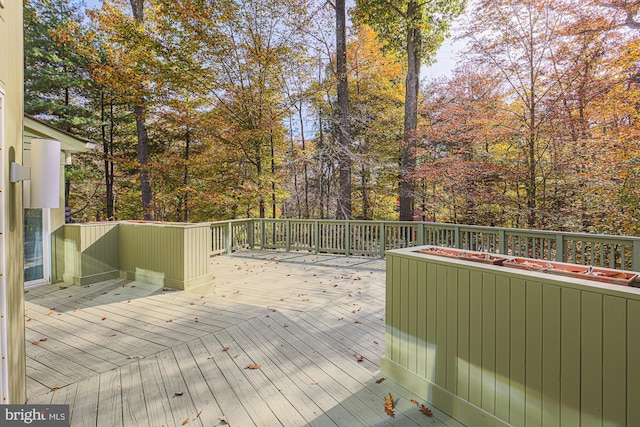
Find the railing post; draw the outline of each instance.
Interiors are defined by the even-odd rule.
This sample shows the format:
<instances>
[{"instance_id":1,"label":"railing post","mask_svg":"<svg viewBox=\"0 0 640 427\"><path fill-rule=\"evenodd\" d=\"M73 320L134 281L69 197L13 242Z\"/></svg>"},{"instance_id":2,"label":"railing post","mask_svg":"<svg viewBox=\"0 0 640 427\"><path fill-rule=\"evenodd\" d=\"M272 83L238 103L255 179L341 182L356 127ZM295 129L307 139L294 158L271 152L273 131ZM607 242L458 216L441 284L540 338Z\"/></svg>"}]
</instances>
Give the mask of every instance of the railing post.
<instances>
[{"instance_id":1,"label":"railing post","mask_svg":"<svg viewBox=\"0 0 640 427\"><path fill-rule=\"evenodd\" d=\"M501 229L498 234L499 242L498 240L499 250L498 252L501 254L507 254L508 250L507 245L507 240L505 231Z\"/></svg>"},{"instance_id":2,"label":"railing post","mask_svg":"<svg viewBox=\"0 0 640 427\"><path fill-rule=\"evenodd\" d=\"M254 220L252 219L245 223L246 229L247 227L248 243L250 248L253 249L255 246L254 222Z\"/></svg>"},{"instance_id":3,"label":"railing post","mask_svg":"<svg viewBox=\"0 0 640 427\"><path fill-rule=\"evenodd\" d=\"M227 222L226 232L226 236L225 242L227 254L231 254L233 252L232 249L232 224L229 220L229 222Z\"/></svg>"},{"instance_id":4,"label":"railing post","mask_svg":"<svg viewBox=\"0 0 640 427\"><path fill-rule=\"evenodd\" d=\"M351 236L350 229L350 221L346 220L348 221L345 221L345 255L348 256L350 255Z\"/></svg>"},{"instance_id":5,"label":"railing post","mask_svg":"<svg viewBox=\"0 0 640 427\"><path fill-rule=\"evenodd\" d=\"M260 249L263 250L264 250L265 235L265 228L264 219L260 219Z\"/></svg>"},{"instance_id":6,"label":"railing post","mask_svg":"<svg viewBox=\"0 0 640 427\"><path fill-rule=\"evenodd\" d=\"M421 246L425 244L424 237L424 223L422 222L420 222L418 226L417 235L417 240L418 246Z\"/></svg>"},{"instance_id":7,"label":"railing post","mask_svg":"<svg viewBox=\"0 0 640 427\"><path fill-rule=\"evenodd\" d=\"M315 244L315 254L317 255L319 252L321 238L320 237L320 230L319 221L315 220L317 221L314 221Z\"/></svg>"},{"instance_id":8,"label":"railing post","mask_svg":"<svg viewBox=\"0 0 640 427\"><path fill-rule=\"evenodd\" d=\"M289 219L285 219L286 229L286 251L290 253L291 247L291 220Z\"/></svg>"},{"instance_id":9,"label":"railing post","mask_svg":"<svg viewBox=\"0 0 640 427\"><path fill-rule=\"evenodd\" d=\"M557 262L564 262L564 243L563 234L559 233L557 234L556 235L556 256L555 258ZM634 261L635 263L635 259L634 257Z\"/></svg>"},{"instance_id":10,"label":"railing post","mask_svg":"<svg viewBox=\"0 0 640 427\"><path fill-rule=\"evenodd\" d=\"M462 237L461 232L462 234L460 227L457 225L454 226L455 238L455 246L457 249L461 249L462 247Z\"/></svg>"},{"instance_id":11,"label":"railing post","mask_svg":"<svg viewBox=\"0 0 640 427\"><path fill-rule=\"evenodd\" d=\"M386 247L386 233L385 224L384 222L380 222L380 237L379 235L380 241L380 255L383 259L385 257Z\"/></svg>"},{"instance_id":12,"label":"railing post","mask_svg":"<svg viewBox=\"0 0 640 427\"><path fill-rule=\"evenodd\" d=\"M640 271L640 240L636 238L633 242L632 249L632 270L638 272Z\"/></svg>"}]
</instances>

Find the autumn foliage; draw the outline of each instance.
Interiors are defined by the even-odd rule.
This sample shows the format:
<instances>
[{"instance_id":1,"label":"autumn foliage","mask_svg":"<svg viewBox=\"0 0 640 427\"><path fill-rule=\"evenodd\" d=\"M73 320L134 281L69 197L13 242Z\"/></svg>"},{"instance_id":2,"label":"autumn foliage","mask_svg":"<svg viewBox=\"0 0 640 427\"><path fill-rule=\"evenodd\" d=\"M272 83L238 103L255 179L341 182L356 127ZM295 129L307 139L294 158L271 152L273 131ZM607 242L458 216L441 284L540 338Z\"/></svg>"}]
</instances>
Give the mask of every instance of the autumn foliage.
<instances>
[{"instance_id":1,"label":"autumn foliage","mask_svg":"<svg viewBox=\"0 0 640 427\"><path fill-rule=\"evenodd\" d=\"M76 0L25 0L26 112L96 142L100 148L77 159L67 170L69 204L77 221L140 218L150 213L158 220L191 222L252 216L315 218L335 218L340 170L348 154L352 192L351 217L358 219L396 219L408 200L415 201L414 220L637 235L640 210L640 68L638 3L601 0L481 0L450 28L465 48L454 72L445 78L421 81L417 129L411 140L412 163L407 166L405 109L407 58L403 46L390 43L399 19L375 1L355 1L346 45L350 143L348 153L338 148L341 131L337 114L335 12L328 1L237 0L185 2L144 0L144 21L134 19L128 0L106 0L99 9L89 10ZM139 156L139 124L144 122L148 135L148 160L143 165ZM142 209L140 175L148 176L153 195L150 208ZM448 24L427 36L424 55L431 55ZM405 184L400 203L399 177ZM143 104L145 118L137 117Z\"/></svg>"}]
</instances>

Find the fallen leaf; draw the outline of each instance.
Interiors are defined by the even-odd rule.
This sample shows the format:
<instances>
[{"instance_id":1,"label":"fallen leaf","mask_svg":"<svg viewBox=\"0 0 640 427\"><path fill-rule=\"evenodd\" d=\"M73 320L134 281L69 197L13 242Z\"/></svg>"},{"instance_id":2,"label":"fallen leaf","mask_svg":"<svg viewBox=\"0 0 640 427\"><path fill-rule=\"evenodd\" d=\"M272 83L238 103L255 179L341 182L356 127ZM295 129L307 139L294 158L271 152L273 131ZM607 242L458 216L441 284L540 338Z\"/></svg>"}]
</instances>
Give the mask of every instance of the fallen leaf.
<instances>
[{"instance_id":1,"label":"fallen leaf","mask_svg":"<svg viewBox=\"0 0 640 427\"><path fill-rule=\"evenodd\" d=\"M28 318L26 321L28 322L32 320L32 318Z\"/></svg>"},{"instance_id":2,"label":"fallen leaf","mask_svg":"<svg viewBox=\"0 0 640 427\"><path fill-rule=\"evenodd\" d=\"M223 423L228 425L229 423L226 417L225 416L221 416L217 419L219 419L219 421L223 422Z\"/></svg>"},{"instance_id":3,"label":"fallen leaf","mask_svg":"<svg viewBox=\"0 0 640 427\"><path fill-rule=\"evenodd\" d=\"M238 290L234 292L232 293L234 294L238 294L241 292Z\"/></svg>"},{"instance_id":4,"label":"fallen leaf","mask_svg":"<svg viewBox=\"0 0 640 427\"><path fill-rule=\"evenodd\" d=\"M420 412L421 412L428 416L432 416L433 415L431 410L423 405L422 404L420 408Z\"/></svg>"},{"instance_id":5,"label":"fallen leaf","mask_svg":"<svg viewBox=\"0 0 640 427\"><path fill-rule=\"evenodd\" d=\"M53 389L52 387L50 391L52 391L50 392L56 391L60 389L60 387L53 387Z\"/></svg>"},{"instance_id":6,"label":"fallen leaf","mask_svg":"<svg viewBox=\"0 0 640 427\"><path fill-rule=\"evenodd\" d=\"M107 317L104 317L101 319L102 321L107 320Z\"/></svg>"},{"instance_id":7,"label":"fallen leaf","mask_svg":"<svg viewBox=\"0 0 640 427\"><path fill-rule=\"evenodd\" d=\"M34 345L39 345L39 341L35 341L31 343Z\"/></svg>"},{"instance_id":8,"label":"fallen leaf","mask_svg":"<svg viewBox=\"0 0 640 427\"><path fill-rule=\"evenodd\" d=\"M337 319L340 321L344 320L344 317L341 317Z\"/></svg>"},{"instance_id":9,"label":"fallen leaf","mask_svg":"<svg viewBox=\"0 0 640 427\"><path fill-rule=\"evenodd\" d=\"M379 345L379 342L375 340L372 342L377 345Z\"/></svg>"},{"instance_id":10,"label":"fallen leaf","mask_svg":"<svg viewBox=\"0 0 640 427\"><path fill-rule=\"evenodd\" d=\"M51 316L53 313L54 312L51 312L47 313L47 316Z\"/></svg>"},{"instance_id":11,"label":"fallen leaf","mask_svg":"<svg viewBox=\"0 0 640 427\"><path fill-rule=\"evenodd\" d=\"M318 385L318 382L316 381L314 381L310 384L313 385Z\"/></svg>"},{"instance_id":12,"label":"fallen leaf","mask_svg":"<svg viewBox=\"0 0 640 427\"><path fill-rule=\"evenodd\" d=\"M393 418L395 415L393 410L394 408L394 402L391 394L390 392L386 398L385 396L385 412L390 416Z\"/></svg>"},{"instance_id":13,"label":"fallen leaf","mask_svg":"<svg viewBox=\"0 0 640 427\"><path fill-rule=\"evenodd\" d=\"M177 391L179 392L175 392L174 395L177 396L181 396L185 393L182 391Z\"/></svg>"},{"instance_id":14,"label":"fallen leaf","mask_svg":"<svg viewBox=\"0 0 640 427\"><path fill-rule=\"evenodd\" d=\"M229 347L223 347L222 351L226 352L227 351L229 350Z\"/></svg>"},{"instance_id":15,"label":"fallen leaf","mask_svg":"<svg viewBox=\"0 0 640 427\"><path fill-rule=\"evenodd\" d=\"M67 286L61 286L63 285L59 286L59 289L62 290L67 289Z\"/></svg>"},{"instance_id":16,"label":"fallen leaf","mask_svg":"<svg viewBox=\"0 0 640 427\"><path fill-rule=\"evenodd\" d=\"M361 324L361 322L359 321L354 321L354 324Z\"/></svg>"},{"instance_id":17,"label":"fallen leaf","mask_svg":"<svg viewBox=\"0 0 640 427\"><path fill-rule=\"evenodd\" d=\"M73 311L77 312L80 311L80 308L78 307Z\"/></svg>"},{"instance_id":18,"label":"fallen leaf","mask_svg":"<svg viewBox=\"0 0 640 427\"><path fill-rule=\"evenodd\" d=\"M195 305L195 302L190 302L190 305Z\"/></svg>"},{"instance_id":19,"label":"fallen leaf","mask_svg":"<svg viewBox=\"0 0 640 427\"><path fill-rule=\"evenodd\" d=\"M47 338L42 338L38 341L43 342L47 341Z\"/></svg>"},{"instance_id":20,"label":"fallen leaf","mask_svg":"<svg viewBox=\"0 0 640 427\"><path fill-rule=\"evenodd\" d=\"M245 369L249 369L253 370L256 369L260 369L260 365L254 364L250 364L248 365L247 365Z\"/></svg>"},{"instance_id":21,"label":"fallen leaf","mask_svg":"<svg viewBox=\"0 0 640 427\"><path fill-rule=\"evenodd\" d=\"M209 355L211 356L207 357L207 359L214 359L215 356L213 355Z\"/></svg>"},{"instance_id":22,"label":"fallen leaf","mask_svg":"<svg viewBox=\"0 0 640 427\"><path fill-rule=\"evenodd\" d=\"M365 360L364 356L360 355L359 355L356 353L354 353L354 357L356 357L357 361L360 362L364 361Z\"/></svg>"},{"instance_id":23,"label":"fallen leaf","mask_svg":"<svg viewBox=\"0 0 640 427\"><path fill-rule=\"evenodd\" d=\"M173 319L168 319L166 322L168 323L173 322Z\"/></svg>"},{"instance_id":24,"label":"fallen leaf","mask_svg":"<svg viewBox=\"0 0 640 427\"><path fill-rule=\"evenodd\" d=\"M129 299L128 298L127 303L130 303L131 301L131 299Z\"/></svg>"},{"instance_id":25,"label":"fallen leaf","mask_svg":"<svg viewBox=\"0 0 640 427\"><path fill-rule=\"evenodd\" d=\"M197 317L195 317L195 321L196 323L199 322L199 318Z\"/></svg>"},{"instance_id":26,"label":"fallen leaf","mask_svg":"<svg viewBox=\"0 0 640 427\"><path fill-rule=\"evenodd\" d=\"M118 334L113 333L115 334L111 334L110 337L113 337L117 335Z\"/></svg>"},{"instance_id":27,"label":"fallen leaf","mask_svg":"<svg viewBox=\"0 0 640 427\"><path fill-rule=\"evenodd\" d=\"M182 422L182 425L187 425L185 424L189 423L189 419L188 418L186 419Z\"/></svg>"},{"instance_id":28,"label":"fallen leaf","mask_svg":"<svg viewBox=\"0 0 640 427\"><path fill-rule=\"evenodd\" d=\"M381 378L377 380L376 383L377 384L381 384L385 379L386 378Z\"/></svg>"},{"instance_id":29,"label":"fallen leaf","mask_svg":"<svg viewBox=\"0 0 640 427\"><path fill-rule=\"evenodd\" d=\"M411 403L412 403L416 406L420 406L419 403L420 402L415 401L417 400L411 399Z\"/></svg>"}]
</instances>

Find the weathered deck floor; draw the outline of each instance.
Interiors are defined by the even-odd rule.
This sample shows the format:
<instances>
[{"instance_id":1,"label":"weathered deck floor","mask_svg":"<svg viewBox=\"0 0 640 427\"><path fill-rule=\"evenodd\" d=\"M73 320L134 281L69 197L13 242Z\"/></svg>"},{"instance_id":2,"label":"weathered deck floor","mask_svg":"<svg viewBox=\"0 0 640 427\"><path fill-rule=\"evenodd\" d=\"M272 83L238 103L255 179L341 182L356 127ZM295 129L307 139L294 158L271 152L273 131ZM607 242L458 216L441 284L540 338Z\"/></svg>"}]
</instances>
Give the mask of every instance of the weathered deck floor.
<instances>
[{"instance_id":1,"label":"weathered deck floor","mask_svg":"<svg viewBox=\"0 0 640 427\"><path fill-rule=\"evenodd\" d=\"M379 383L379 362L384 350L384 260L377 259L275 252L248 251L214 258L216 290L208 296L167 290L147 283L113 280L82 287L52 285L27 291L26 298L27 369L29 403L70 403L72 426L210 426L217 425L246 426L353 426L398 425L460 426L457 422L433 407L434 417L424 416L410 401L417 398L390 380ZM384 413L384 397L391 392L396 402L395 419ZM259 369L246 369L250 365L259 365Z\"/></svg>"}]
</instances>

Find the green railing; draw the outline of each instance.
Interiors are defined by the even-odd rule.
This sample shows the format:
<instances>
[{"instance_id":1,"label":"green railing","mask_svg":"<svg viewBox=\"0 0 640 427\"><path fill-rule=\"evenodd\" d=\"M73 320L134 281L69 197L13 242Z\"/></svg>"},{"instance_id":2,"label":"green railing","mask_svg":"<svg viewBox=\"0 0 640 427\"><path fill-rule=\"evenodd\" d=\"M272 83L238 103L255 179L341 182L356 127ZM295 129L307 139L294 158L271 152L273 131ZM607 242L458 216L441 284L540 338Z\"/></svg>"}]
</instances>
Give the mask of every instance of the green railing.
<instances>
[{"instance_id":1,"label":"green railing","mask_svg":"<svg viewBox=\"0 0 640 427\"><path fill-rule=\"evenodd\" d=\"M640 238L635 237L518 229L422 222L376 221L297 220L291 219L243 219L211 223L212 237L212 254L230 253L245 248L297 250L319 253L329 253L349 255L383 256L386 250L425 245L432 245L509 255L636 271L640 271Z\"/></svg>"}]
</instances>

